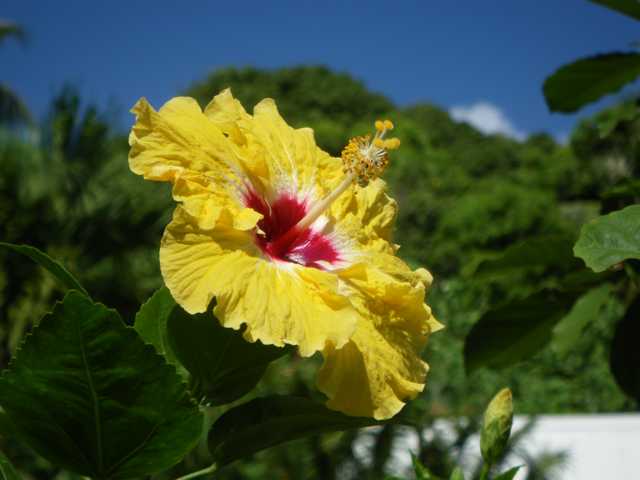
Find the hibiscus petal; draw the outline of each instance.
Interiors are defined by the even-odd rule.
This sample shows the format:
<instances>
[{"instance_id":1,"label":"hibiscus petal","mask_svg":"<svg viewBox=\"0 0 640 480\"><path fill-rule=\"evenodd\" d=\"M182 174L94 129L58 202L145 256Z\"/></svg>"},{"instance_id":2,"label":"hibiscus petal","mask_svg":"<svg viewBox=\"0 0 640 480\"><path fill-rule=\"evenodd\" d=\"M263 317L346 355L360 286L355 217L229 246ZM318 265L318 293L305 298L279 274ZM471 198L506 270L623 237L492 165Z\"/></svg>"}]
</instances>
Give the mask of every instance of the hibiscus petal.
<instances>
[{"instance_id":1,"label":"hibiscus petal","mask_svg":"<svg viewBox=\"0 0 640 480\"><path fill-rule=\"evenodd\" d=\"M367 261L353 266L338 273L350 290L350 299L360 314L356 329L349 343L342 349L329 348L323 351L324 363L318 375L318 386L329 398L328 407L354 416L372 416L377 419L386 419L396 414L408 400L412 399L424 388L428 366L419 356L430 334L442 327L433 317L429 308L423 303L425 291L429 277L424 269L413 272L400 260L390 255L377 254L367 257Z\"/></svg>"},{"instance_id":2,"label":"hibiscus petal","mask_svg":"<svg viewBox=\"0 0 640 480\"><path fill-rule=\"evenodd\" d=\"M137 117L129 137L130 146L129 165L133 172L144 176L145 179L160 181L173 181L177 175L185 171L201 173L222 182L226 176L235 176L228 160L233 157L228 141L221 130L205 116L195 100L187 97L177 97L167 102L157 113L144 98L140 99L131 110Z\"/></svg>"},{"instance_id":3,"label":"hibiscus petal","mask_svg":"<svg viewBox=\"0 0 640 480\"><path fill-rule=\"evenodd\" d=\"M339 348L347 343L355 328L358 315L347 298L338 293L338 280L336 276L324 271L281 262L272 262L260 257L251 234L232 229L217 228L210 232L203 232L183 208L177 207L173 220L165 230L160 251L160 262L164 280L177 302L190 313L204 312L214 296L217 301L214 313L224 326L239 329L246 323L245 336L247 340L282 346L286 344L297 345L301 355L306 356L332 346Z\"/></svg>"},{"instance_id":4,"label":"hibiscus petal","mask_svg":"<svg viewBox=\"0 0 640 480\"><path fill-rule=\"evenodd\" d=\"M241 124L248 137L260 144L265 154L270 173L271 183L279 190L308 193L312 193L318 198L322 198L338 184L343 176L343 166L341 160L330 156L316 146L313 131L308 128L295 129L289 126L280 115L275 103L272 99L263 99L254 109L254 116Z\"/></svg>"}]
</instances>

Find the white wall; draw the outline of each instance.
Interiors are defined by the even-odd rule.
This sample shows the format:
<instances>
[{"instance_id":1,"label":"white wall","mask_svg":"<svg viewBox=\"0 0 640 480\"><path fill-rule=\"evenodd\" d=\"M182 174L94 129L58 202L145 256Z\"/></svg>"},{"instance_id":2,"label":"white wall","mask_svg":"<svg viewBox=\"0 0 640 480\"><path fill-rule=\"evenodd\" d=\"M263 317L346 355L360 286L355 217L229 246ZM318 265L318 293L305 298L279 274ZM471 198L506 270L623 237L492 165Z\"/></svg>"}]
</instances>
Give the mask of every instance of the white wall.
<instances>
[{"instance_id":1,"label":"white wall","mask_svg":"<svg viewBox=\"0 0 640 480\"><path fill-rule=\"evenodd\" d=\"M564 451L568 455L560 474L556 476L562 480L613 480L640 479L640 414L610 414L606 415L544 415L538 417L533 431L521 443L527 451L533 454L545 451ZM517 417L514 423L515 429L523 425L526 419ZM519 480L525 477L523 471L515 478Z\"/></svg>"},{"instance_id":2,"label":"white wall","mask_svg":"<svg viewBox=\"0 0 640 480\"><path fill-rule=\"evenodd\" d=\"M531 456L544 452L566 452L567 458L561 469L556 471L555 480L640 480L640 414L605 414L601 415L543 415L536 417L535 428L518 444ZM412 453L417 453L418 438L408 429L395 443L393 455L390 465L391 473L406 475L410 469ZM355 454L365 462L371 461L372 438L365 429L355 446ZM465 450L465 471L471 469L479 457L479 439L474 437ZM447 421L438 421L435 426L441 436L454 438L451 426ZM528 417L516 416L513 431L517 430L527 423ZM513 457L508 459L509 466L515 466L523 463L521 459ZM523 480L526 476L526 468L522 468L515 480ZM433 434L427 432L425 440L429 441Z\"/></svg>"}]
</instances>

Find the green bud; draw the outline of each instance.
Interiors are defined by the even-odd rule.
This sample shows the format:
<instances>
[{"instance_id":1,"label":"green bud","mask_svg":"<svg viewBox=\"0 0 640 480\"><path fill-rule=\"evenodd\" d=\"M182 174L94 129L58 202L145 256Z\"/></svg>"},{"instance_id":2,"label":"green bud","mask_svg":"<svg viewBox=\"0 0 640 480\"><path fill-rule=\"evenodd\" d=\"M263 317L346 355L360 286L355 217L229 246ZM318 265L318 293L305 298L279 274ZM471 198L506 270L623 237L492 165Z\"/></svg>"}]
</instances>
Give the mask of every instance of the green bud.
<instances>
[{"instance_id":1,"label":"green bud","mask_svg":"<svg viewBox=\"0 0 640 480\"><path fill-rule=\"evenodd\" d=\"M512 394L509 388L505 388L496 394L489 404L485 412L480 444L482 456L486 464L491 465L495 463L503 453L510 435L512 425L513 413Z\"/></svg>"}]
</instances>

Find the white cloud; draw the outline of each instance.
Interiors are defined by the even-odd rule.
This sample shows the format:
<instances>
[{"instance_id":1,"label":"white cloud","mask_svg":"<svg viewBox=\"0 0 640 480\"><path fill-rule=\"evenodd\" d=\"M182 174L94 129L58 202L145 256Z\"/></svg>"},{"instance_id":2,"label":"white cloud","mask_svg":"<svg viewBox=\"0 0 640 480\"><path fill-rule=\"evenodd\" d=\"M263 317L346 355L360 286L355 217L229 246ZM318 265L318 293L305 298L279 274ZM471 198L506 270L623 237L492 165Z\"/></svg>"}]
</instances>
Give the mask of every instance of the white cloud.
<instances>
[{"instance_id":1,"label":"white cloud","mask_svg":"<svg viewBox=\"0 0 640 480\"><path fill-rule=\"evenodd\" d=\"M556 141L561 145L566 146L570 143L570 139L571 137L570 133L564 132L560 132L555 135L555 137Z\"/></svg>"},{"instance_id":2,"label":"white cloud","mask_svg":"<svg viewBox=\"0 0 640 480\"><path fill-rule=\"evenodd\" d=\"M479 101L470 105L462 106L454 106L449 111L452 118L457 121L468 123L482 132L486 134L501 134L519 140L523 140L527 137L526 133L516 128L512 122L507 117L502 110L492 103L485 101Z\"/></svg>"}]
</instances>

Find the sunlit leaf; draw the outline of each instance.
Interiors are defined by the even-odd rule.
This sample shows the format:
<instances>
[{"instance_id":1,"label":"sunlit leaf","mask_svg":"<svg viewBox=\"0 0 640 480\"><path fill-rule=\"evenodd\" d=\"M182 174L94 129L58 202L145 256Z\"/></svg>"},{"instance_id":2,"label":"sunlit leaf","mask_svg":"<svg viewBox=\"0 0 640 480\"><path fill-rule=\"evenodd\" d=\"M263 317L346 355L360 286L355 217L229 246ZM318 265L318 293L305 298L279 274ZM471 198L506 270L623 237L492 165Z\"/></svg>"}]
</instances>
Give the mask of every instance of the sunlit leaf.
<instances>
[{"instance_id":1,"label":"sunlit leaf","mask_svg":"<svg viewBox=\"0 0 640 480\"><path fill-rule=\"evenodd\" d=\"M252 400L229 410L218 419L211 428L209 436L209 449L217 463L221 466L260 451L292 440L324 433L353 429L378 424L375 420L363 417L351 417L329 409L307 398L288 396L272 396Z\"/></svg>"},{"instance_id":2,"label":"sunlit leaf","mask_svg":"<svg viewBox=\"0 0 640 480\"><path fill-rule=\"evenodd\" d=\"M252 343L245 340L240 331L223 327L211 312L200 314L190 315L177 305L168 318L167 329L170 346L177 358L192 376L191 384L196 392L205 396L209 403L216 405L230 403L252 390L261 378L270 362L288 353L290 349L264 345L259 342Z\"/></svg>"},{"instance_id":3,"label":"sunlit leaf","mask_svg":"<svg viewBox=\"0 0 640 480\"><path fill-rule=\"evenodd\" d=\"M640 3L636 0L589 0L592 2L617 11L623 14L631 17L637 20L640 20Z\"/></svg>"},{"instance_id":4,"label":"sunlit leaf","mask_svg":"<svg viewBox=\"0 0 640 480\"><path fill-rule=\"evenodd\" d=\"M89 297L88 293L69 271L64 268L61 263L53 259L40 250L32 246L26 245L17 245L9 243L0 242L0 246L21 254L28 257L35 262L47 270L57 278L62 283L68 288L77 290Z\"/></svg>"},{"instance_id":5,"label":"sunlit leaf","mask_svg":"<svg viewBox=\"0 0 640 480\"><path fill-rule=\"evenodd\" d=\"M601 138L605 138L611 134L621 122L628 122L636 118L640 112L640 111L636 102L625 102L611 109L606 110L600 114L597 124L598 131Z\"/></svg>"},{"instance_id":6,"label":"sunlit leaf","mask_svg":"<svg viewBox=\"0 0 640 480\"><path fill-rule=\"evenodd\" d=\"M589 222L582 227L580 236L574 248L575 255L583 259L588 267L598 273L628 258L640 259L640 205L633 205L623 209L597 218Z\"/></svg>"},{"instance_id":7,"label":"sunlit leaf","mask_svg":"<svg viewBox=\"0 0 640 480\"><path fill-rule=\"evenodd\" d=\"M557 325L553 328L553 335L551 341L551 346L558 354L563 355L569 352L575 343L579 338L588 324L596 320L600 314L602 308L610 298L611 290L611 284L604 284L590 290L577 300L568 314L559 321Z\"/></svg>"},{"instance_id":8,"label":"sunlit leaf","mask_svg":"<svg viewBox=\"0 0 640 480\"><path fill-rule=\"evenodd\" d=\"M610 364L613 375L621 389L628 395L640 401L640 348L638 348L638 339L640 339L640 295L635 300L629 307L622 320L618 323L611 347Z\"/></svg>"},{"instance_id":9,"label":"sunlit leaf","mask_svg":"<svg viewBox=\"0 0 640 480\"><path fill-rule=\"evenodd\" d=\"M499 368L512 365L535 354L549 342L553 328L560 319L564 317L575 299L573 295L549 291L542 291L524 299L518 299L486 312L472 328L465 340L464 355L466 372L471 372L481 367Z\"/></svg>"},{"instance_id":10,"label":"sunlit leaf","mask_svg":"<svg viewBox=\"0 0 640 480\"><path fill-rule=\"evenodd\" d=\"M153 345L159 353L163 355L167 361L176 367L180 375L186 378L189 374L176 357L170 345L167 328L167 322L173 310L177 304L166 287L162 287L155 292L149 300L142 305L135 318L134 327L140 336L144 341Z\"/></svg>"},{"instance_id":11,"label":"sunlit leaf","mask_svg":"<svg viewBox=\"0 0 640 480\"><path fill-rule=\"evenodd\" d=\"M0 403L8 415L20 439L42 456L58 466L98 479L122 479L143 476L163 470L177 463L198 441L202 428L202 417L173 368L165 363L151 346L144 344L133 329L125 326L117 312L93 302L79 292L71 291L59 302L26 339L7 370L0 379Z\"/></svg>"},{"instance_id":12,"label":"sunlit leaf","mask_svg":"<svg viewBox=\"0 0 640 480\"><path fill-rule=\"evenodd\" d=\"M547 104L551 111L563 112L567 113L574 112L587 104L595 101L607 94L613 93L640 76L640 54L615 52L596 56L584 58L562 67L544 81L543 90Z\"/></svg>"},{"instance_id":13,"label":"sunlit leaf","mask_svg":"<svg viewBox=\"0 0 640 480\"><path fill-rule=\"evenodd\" d=\"M464 480L464 475L462 470L458 467L456 467L452 473L449 480Z\"/></svg>"},{"instance_id":14,"label":"sunlit leaf","mask_svg":"<svg viewBox=\"0 0 640 480\"><path fill-rule=\"evenodd\" d=\"M513 480L513 479L521 467L522 466L516 466L494 477L493 476L493 480Z\"/></svg>"}]
</instances>

